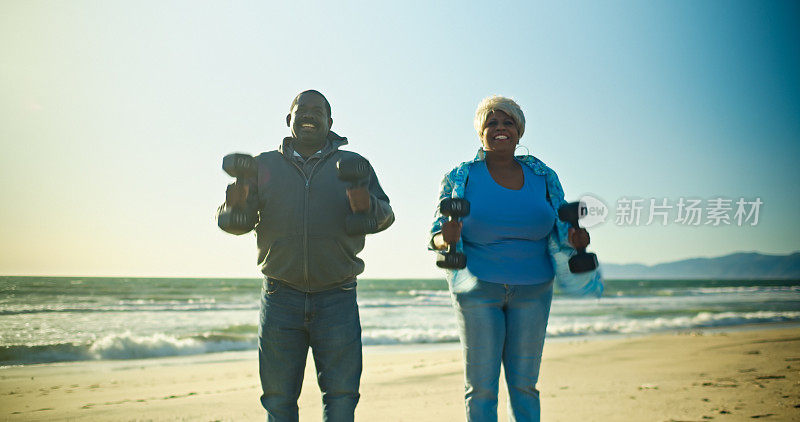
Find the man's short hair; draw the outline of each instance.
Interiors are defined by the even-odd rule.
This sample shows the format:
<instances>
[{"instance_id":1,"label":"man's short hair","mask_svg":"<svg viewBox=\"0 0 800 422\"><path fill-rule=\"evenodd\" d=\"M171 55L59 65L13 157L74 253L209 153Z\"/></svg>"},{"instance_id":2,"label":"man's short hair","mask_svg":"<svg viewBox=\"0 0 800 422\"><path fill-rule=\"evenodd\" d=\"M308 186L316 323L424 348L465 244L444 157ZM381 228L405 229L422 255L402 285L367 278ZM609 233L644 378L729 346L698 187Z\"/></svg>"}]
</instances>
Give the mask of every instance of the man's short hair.
<instances>
[{"instance_id":1,"label":"man's short hair","mask_svg":"<svg viewBox=\"0 0 800 422\"><path fill-rule=\"evenodd\" d=\"M304 94L309 93L313 93L318 95L322 97L324 101L329 119L331 116L331 108L330 104L327 99L323 94L316 90L307 90L298 94L293 100L290 106L290 114L298 102L300 97Z\"/></svg>"},{"instance_id":2,"label":"man's short hair","mask_svg":"<svg viewBox=\"0 0 800 422\"><path fill-rule=\"evenodd\" d=\"M525 117L520 107L513 99L495 95L483 99L476 110L474 121L474 126L480 138L489 115L495 111L503 111L514 120L520 139L523 135L525 130Z\"/></svg>"}]
</instances>

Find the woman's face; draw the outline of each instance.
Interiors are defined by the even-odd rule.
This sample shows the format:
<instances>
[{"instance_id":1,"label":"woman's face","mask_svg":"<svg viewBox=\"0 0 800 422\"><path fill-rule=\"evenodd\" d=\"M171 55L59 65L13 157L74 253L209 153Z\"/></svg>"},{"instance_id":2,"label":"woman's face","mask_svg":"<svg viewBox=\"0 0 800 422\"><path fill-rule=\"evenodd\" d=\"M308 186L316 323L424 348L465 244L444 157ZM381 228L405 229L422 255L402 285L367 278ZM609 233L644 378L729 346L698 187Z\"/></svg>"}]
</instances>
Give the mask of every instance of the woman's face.
<instances>
[{"instance_id":1,"label":"woman's face","mask_svg":"<svg viewBox=\"0 0 800 422\"><path fill-rule=\"evenodd\" d=\"M512 117L499 109L490 113L487 118L481 136L484 150L501 153L510 153L512 156L519 141L519 134L515 122Z\"/></svg>"}]
</instances>

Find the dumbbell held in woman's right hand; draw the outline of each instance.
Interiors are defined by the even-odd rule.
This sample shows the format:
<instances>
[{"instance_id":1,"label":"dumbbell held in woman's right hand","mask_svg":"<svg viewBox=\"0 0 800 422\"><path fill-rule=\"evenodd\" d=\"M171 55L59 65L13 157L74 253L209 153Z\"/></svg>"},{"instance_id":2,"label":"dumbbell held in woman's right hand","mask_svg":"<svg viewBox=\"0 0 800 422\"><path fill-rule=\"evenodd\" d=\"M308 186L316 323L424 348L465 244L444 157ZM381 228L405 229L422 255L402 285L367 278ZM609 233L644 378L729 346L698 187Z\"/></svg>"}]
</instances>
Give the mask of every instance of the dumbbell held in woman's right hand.
<instances>
[{"instance_id":1,"label":"dumbbell held in woman's right hand","mask_svg":"<svg viewBox=\"0 0 800 422\"><path fill-rule=\"evenodd\" d=\"M438 267L449 269L462 269L466 267L466 255L456 251L455 246L460 237L461 229L461 224L460 219L469 215L470 207L469 201L462 198L445 198L440 203L440 213L445 216L449 217L449 221L444 224L442 233L443 239L448 245L446 251L438 253L436 263Z\"/></svg>"}]
</instances>

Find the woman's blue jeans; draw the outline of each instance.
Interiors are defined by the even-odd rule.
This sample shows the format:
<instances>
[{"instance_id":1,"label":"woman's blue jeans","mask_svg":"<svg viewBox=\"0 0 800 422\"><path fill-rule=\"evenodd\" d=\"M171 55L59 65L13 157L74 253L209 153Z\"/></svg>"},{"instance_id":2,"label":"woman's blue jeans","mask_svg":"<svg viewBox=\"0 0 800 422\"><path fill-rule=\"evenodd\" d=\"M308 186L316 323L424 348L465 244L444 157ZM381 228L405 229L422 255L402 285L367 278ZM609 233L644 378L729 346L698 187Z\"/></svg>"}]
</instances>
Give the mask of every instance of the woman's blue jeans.
<instances>
[{"instance_id":1,"label":"woman's blue jeans","mask_svg":"<svg viewBox=\"0 0 800 422\"><path fill-rule=\"evenodd\" d=\"M465 398L467 421L497 421L498 386L501 362L503 366L509 395L509 420L514 421L540 421L540 405L539 392L536 388L553 291L553 282L535 285L514 285L486 282L475 279L454 288L451 284L452 296L457 315L465 363Z\"/></svg>"},{"instance_id":2,"label":"woman's blue jeans","mask_svg":"<svg viewBox=\"0 0 800 422\"><path fill-rule=\"evenodd\" d=\"M266 279L262 293L259 336L259 370L263 393L260 400L267 413L267 421L298 421L297 401L301 391L308 349L311 348L323 401L323 420L331 422L353 421L355 408L359 400L359 386L362 369L361 330L356 295L356 282L318 293L306 293L295 290L273 279Z\"/></svg>"}]
</instances>

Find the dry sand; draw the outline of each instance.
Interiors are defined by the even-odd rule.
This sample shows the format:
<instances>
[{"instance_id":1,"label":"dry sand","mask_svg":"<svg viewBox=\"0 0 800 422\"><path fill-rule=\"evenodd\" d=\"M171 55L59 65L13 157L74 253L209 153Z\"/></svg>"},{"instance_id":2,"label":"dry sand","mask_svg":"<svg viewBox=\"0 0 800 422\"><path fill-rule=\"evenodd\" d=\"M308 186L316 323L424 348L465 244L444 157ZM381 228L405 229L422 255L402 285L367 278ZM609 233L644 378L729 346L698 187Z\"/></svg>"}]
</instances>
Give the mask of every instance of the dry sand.
<instances>
[{"instance_id":1,"label":"dry sand","mask_svg":"<svg viewBox=\"0 0 800 422\"><path fill-rule=\"evenodd\" d=\"M800 420L800 327L730 332L696 332L603 340L547 342L539 387L543 398L543 421L719 421L752 420L783 421ZM94 421L261 421L265 419L259 400L256 352L238 352L199 356L142 360L65 363L0 369L0 419L10 421L56 421L65 420ZM463 421L463 377L460 351L455 347L440 347L388 347L366 348L362 381L362 397L356 415L358 421ZM310 360L300 401L301 420L314 421L322 419L319 393L313 374L313 364ZM505 420L505 392L502 388L499 408L500 420Z\"/></svg>"}]
</instances>

